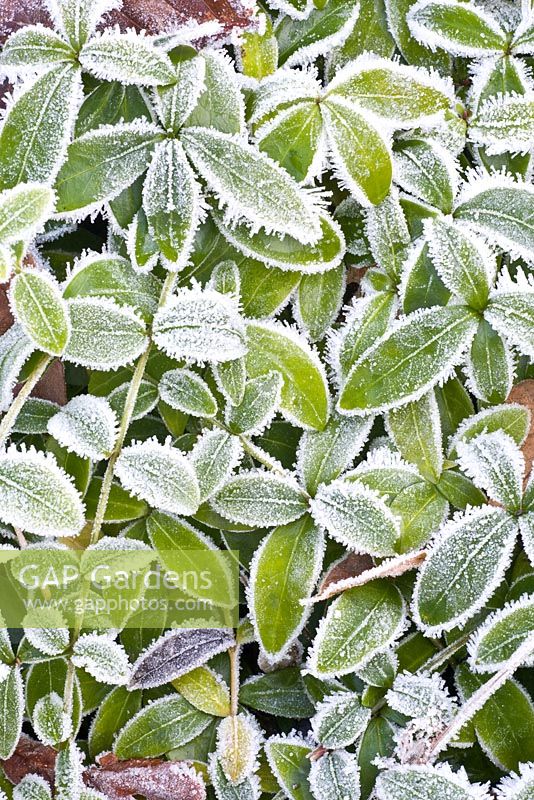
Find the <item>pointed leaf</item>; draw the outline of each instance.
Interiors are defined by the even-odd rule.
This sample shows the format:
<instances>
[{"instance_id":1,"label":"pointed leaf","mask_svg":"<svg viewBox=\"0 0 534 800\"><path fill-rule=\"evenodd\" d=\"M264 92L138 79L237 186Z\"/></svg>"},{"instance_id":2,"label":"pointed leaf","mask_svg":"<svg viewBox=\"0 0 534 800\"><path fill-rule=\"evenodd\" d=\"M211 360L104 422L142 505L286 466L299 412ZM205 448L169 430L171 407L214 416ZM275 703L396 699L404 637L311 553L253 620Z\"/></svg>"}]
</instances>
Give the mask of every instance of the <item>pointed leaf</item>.
<instances>
[{"instance_id":1,"label":"pointed leaf","mask_svg":"<svg viewBox=\"0 0 534 800\"><path fill-rule=\"evenodd\" d=\"M258 435L270 424L279 406L283 381L280 372L271 372L247 382L242 402L236 406L227 405L225 416L225 423L231 432L236 434L245 433L249 435Z\"/></svg>"},{"instance_id":2,"label":"pointed leaf","mask_svg":"<svg viewBox=\"0 0 534 800\"><path fill-rule=\"evenodd\" d=\"M217 412L217 403L207 384L201 377L191 370L185 369L179 369L166 372L161 378L158 389L161 399L173 408L194 416L207 417L213 417Z\"/></svg>"},{"instance_id":3,"label":"pointed leaf","mask_svg":"<svg viewBox=\"0 0 534 800\"><path fill-rule=\"evenodd\" d=\"M15 276L10 285L10 302L15 317L34 344L36 348L52 355L61 355L65 348L69 337L69 321L66 305L63 300L58 285L46 271L25 270Z\"/></svg>"},{"instance_id":4,"label":"pointed leaf","mask_svg":"<svg viewBox=\"0 0 534 800\"><path fill-rule=\"evenodd\" d=\"M14 188L0 192L0 243L7 244L18 242L22 240L29 241L41 230L53 211L54 199L53 193L47 186L34 183L20 183Z\"/></svg>"},{"instance_id":5,"label":"pointed leaf","mask_svg":"<svg viewBox=\"0 0 534 800\"><path fill-rule=\"evenodd\" d=\"M347 796L353 800L359 800L360 792L359 769L355 755L342 750L336 750L324 755L312 764L310 772L310 785L316 800L344 800Z\"/></svg>"},{"instance_id":6,"label":"pointed leaf","mask_svg":"<svg viewBox=\"0 0 534 800\"><path fill-rule=\"evenodd\" d=\"M220 722L217 729L217 754L219 762L228 781L234 786L238 786L245 780L252 777L261 743L261 731L254 717L248 714L242 713L227 717Z\"/></svg>"},{"instance_id":7,"label":"pointed leaf","mask_svg":"<svg viewBox=\"0 0 534 800\"><path fill-rule=\"evenodd\" d=\"M2 70L19 75L37 68L47 68L59 62L68 62L74 59L74 52L68 44L54 32L42 25L38 24L26 26L14 32L4 44L0 58L0 65Z\"/></svg>"},{"instance_id":8,"label":"pointed leaf","mask_svg":"<svg viewBox=\"0 0 534 800\"><path fill-rule=\"evenodd\" d=\"M491 614L478 629L469 643L469 662L472 669L476 672L496 672L505 667L506 663L523 643L534 636L534 595L524 595L520 600L506 605L503 609Z\"/></svg>"},{"instance_id":9,"label":"pointed leaf","mask_svg":"<svg viewBox=\"0 0 534 800\"><path fill-rule=\"evenodd\" d=\"M105 698L97 710L92 722L88 739L89 752L92 757L111 749L115 732L123 727L129 719L139 711L141 706L141 692L137 690L130 691L123 686L116 686Z\"/></svg>"},{"instance_id":10,"label":"pointed leaf","mask_svg":"<svg viewBox=\"0 0 534 800\"><path fill-rule=\"evenodd\" d=\"M433 482L437 481L441 474L443 466L442 439L441 427L438 407L434 393L430 392L419 399L389 412L387 416L387 425L394 442L403 458L417 466L422 475Z\"/></svg>"},{"instance_id":11,"label":"pointed leaf","mask_svg":"<svg viewBox=\"0 0 534 800\"><path fill-rule=\"evenodd\" d=\"M467 416L457 429L449 444L448 453L449 458L453 459L457 454L457 446L460 441L467 442L482 433L489 433L500 430L510 435L516 444L522 445L528 433L530 424L530 414L527 408L516 403L510 403L485 409L474 416Z\"/></svg>"},{"instance_id":12,"label":"pointed leaf","mask_svg":"<svg viewBox=\"0 0 534 800\"><path fill-rule=\"evenodd\" d=\"M354 0L343 0L332 5L316 6L304 20L293 20L289 15L281 17L275 28L275 34L278 42L279 52L279 65L293 66L304 63L308 64L318 56L328 54L333 47L342 44L351 32L359 13L359 3Z\"/></svg>"},{"instance_id":13,"label":"pointed leaf","mask_svg":"<svg viewBox=\"0 0 534 800\"><path fill-rule=\"evenodd\" d=\"M487 152L492 155L504 153L528 153L534 132L534 102L531 94L520 97L515 94L509 93L488 98L480 107L469 128L469 135L474 142L485 145Z\"/></svg>"},{"instance_id":14,"label":"pointed leaf","mask_svg":"<svg viewBox=\"0 0 534 800\"><path fill-rule=\"evenodd\" d=\"M521 352L530 357L534 357L534 293L531 289L530 293L517 291L508 293L499 293L491 300L485 313L486 320L504 337L512 344L516 346Z\"/></svg>"},{"instance_id":15,"label":"pointed leaf","mask_svg":"<svg viewBox=\"0 0 534 800\"><path fill-rule=\"evenodd\" d=\"M173 685L195 708L215 716L226 717L231 714L230 690L219 673L205 666L199 666L179 677L172 680Z\"/></svg>"},{"instance_id":16,"label":"pointed leaf","mask_svg":"<svg viewBox=\"0 0 534 800\"><path fill-rule=\"evenodd\" d=\"M447 798L447 800L485 800L485 794L479 785L470 785L465 772L454 774L448 765L443 766L413 765L404 765L389 769L378 776L376 787L378 800L407 800L422 791L427 798Z\"/></svg>"},{"instance_id":17,"label":"pointed leaf","mask_svg":"<svg viewBox=\"0 0 534 800\"><path fill-rule=\"evenodd\" d=\"M84 669L99 682L117 685L122 685L128 682L130 666L124 647L116 642L110 636L91 633L81 635L73 647L72 661L76 666Z\"/></svg>"},{"instance_id":18,"label":"pointed leaf","mask_svg":"<svg viewBox=\"0 0 534 800\"><path fill-rule=\"evenodd\" d=\"M432 206L437 207L445 213L451 213L454 198L457 188L458 180L456 163L446 148L433 141L417 139L397 142L393 156L397 183L406 191L409 192Z\"/></svg>"},{"instance_id":19,"label":"pointed leaf","mask_svg":"<svg viewBox=\"0 0 534 800\"><path fill-rule=\"evenodd\" d=\"M110 81L119 80L123 83L150 86L158 86L175 82L176 77L172 65L168 57L157 50L147 38L132 31L122 34L113 29L107 29L100 35L94 37L82 47L79 57L82 67L100 79Z\"/></svg>"},{"instance_id":20,"label":"pointed leaf","mask_svg":"<svg viewBox=\"0 0 534 800\"><path fill-rule=\"evenodd\" d=\"M242 133L245 127L245 114L244 101L233 63L224 51L206 50L201 56L205 63L204 89L186 122L187 126L199 126L215 129L230 134Z\"/></svg>"},{"instance_id":21,"label":"pointed leaf","mask_svg":"<svg viewBox=\"0 0 534 800\"><path fill-rule=\"evenodd\" d=\"M316 102L302 102L284 109L258 129L255 137L260 150L268 155L289 173L296 181L307 183L313 178L321 168L324 157L324 134L321 113Z\"/></svg>"},{"instance_id":22,"label":"pointed leaf","mask_svg":"<svg viewBox=\"0 0 534 800\"><path fill-rule=\"evenodd\" d=\"M238 438L222 430L206 430L198 439L190 454L190 461L196 472L200 490L200 502L203 503L219 490L230 477L242 457L242 447Z\"/></svg>"},{"instance_id":23,"label":"pointed leaf","mask_svg":"<svg viewBox=\"0 0 534 800\"><path fill-rule=\"evenodd\" d=\"M55 25L65 38L71 43L73 47L78 48L85 43L93 33L101 17L115 6L115 0L68 0L54 0L49 4Z\"/></svg>"},{"instance_id":24,"label":"pointed leaf","mask_svg":"<svg viewBox=\"0 0 534 800\"><path fill-rule=\"evenodd\" d=\"M270 767L285 795L292 800L314 800L309 784L309 775L311 763L308 756L312 751L311 745L296 735L287 736L271 736L265 744L265 750Z\"/></svg>"},{"instance_id":25,"label":"pointed leaf","mask_svg":"<svg viewBox=\"0 0 534 800\"><path fill-rule=\"evenodd\" d=\"M507 46L507 36L494 17L479 6L472 4L467 6L455 0L419 0L410 10L407 19L411 32L416 39L434 51L439 46L456 56L479 57L501 53Z\"/></svg>"},{"instance_id":26,"label":"pointed leaf","mask_svg":"<svg viewBox=\"0 0 534 800\"><path fill-rule=\"evenodd\" d=\"M15 666L10 670L8 675L0 683L0 706L3 710L0 720L0 758L7 759L13 754L22 731L24 708L24 686L19 666Z\"/></svg>"},{"instance_id":27,"label":"pointed leaf","mask_svg":"<svg viewBox=\"0 0 534 800\"><path fill-rule=\"evenodd\" d=\"M518 511L521 505L523 477L525 469L525 462L522 452L513 440L511 436L501 431L495 431L491 433L483 433L467 442L459 442L457 447L460 467L468 476L496 502L513 511Z\"/></svg>"},{"instance_id":28,"label":"pointed leaf","mask_svg":"<svg viewBox=\"0 0 534 800\"><path fill-rule=\"evenodd\" d=\"M327 695L317 707L316 715L312 718L311 723L315 738L324 748L333 749L350 746L361 736L371 718L371 710L362 706L360 695L350 692L340 692L339 694Z\"/></svg>"},{"instance_id":29,"label":"pointed leaf","mask_svg":"<svg viewBox=\"0 0 534 800\"><path fill-rule=\"evenodd\" d=\"M176 59L171 52L170 58L173 64L175 78L166 86L156 87L155 100L158 113L165 130L177 132L195 107L204 89L204 82L206 70L206 61L200 56L188 51L177 54Z\"/></svg>"},{"instance_id":30,"label":"pointed leaf","mask_svg":"<svg viewBox=\"0 0 534 800\"><path fill-rule=\"evenodd\" d=\"M13 399L13 390L16 384L17 378L23 365L34 350L34 346L20 325L14 324L0 337L0 411L7 411Z\"/></svg>"}]
</instances>

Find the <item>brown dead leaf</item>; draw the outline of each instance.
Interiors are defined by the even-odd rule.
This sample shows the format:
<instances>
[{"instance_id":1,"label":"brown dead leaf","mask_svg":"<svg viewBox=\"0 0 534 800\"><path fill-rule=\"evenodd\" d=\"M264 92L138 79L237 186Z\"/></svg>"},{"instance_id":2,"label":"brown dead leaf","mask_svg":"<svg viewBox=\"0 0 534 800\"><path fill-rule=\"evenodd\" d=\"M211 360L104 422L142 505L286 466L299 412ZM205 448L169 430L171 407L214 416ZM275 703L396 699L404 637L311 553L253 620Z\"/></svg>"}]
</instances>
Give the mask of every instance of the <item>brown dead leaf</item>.
<instances>
[{"instance_id":1,"label":"brown dead leaf","mask_svg":"<svg viewBox=\"0 0 534 800\"><path fill-rule=\"evenodd\" d=\"M528 408L531 414L531 420L530 429L522 448L526 464L526 475L529 476L534 459L534 379L527 379L520 382L513 387L507 399L507 403L518 403Z\"/></svg>"},{"instance_id":2,"label":"brown dead leaf","mask_svg":"<svg viewBox=\"0 0 534 800\"><path fill-rule=\"evenodd\" d=\"M328 588L332 584L338 583L340 581L355 577L368 570L373 568L374 563L370 555L363 554L349 553L330 567L322 581L317 592L322 595Z\"/></svg>"},{"instance_id":3,"label":"brown dead leaf","mask_svg":"<svg viewBox=\"0 0 534 800\"><path fill-rule=\"evenodd\" d=\"M5 284L0 286L0 336L10 328L14 321L9 305L7 294L8 288Z\"/></svg>"},{"instance_id":4,"label":"brown dead leaf","mask_svg":"<svg viewBox=\"0 0 534 800\"><path fill-rule=\"evenodd\" d=\"M40 23L51 27L51 20L44 3L39 0L0 0L0 43L3 43L10 34L19 28L25 25Z\"/></svg>"}]
</instances>

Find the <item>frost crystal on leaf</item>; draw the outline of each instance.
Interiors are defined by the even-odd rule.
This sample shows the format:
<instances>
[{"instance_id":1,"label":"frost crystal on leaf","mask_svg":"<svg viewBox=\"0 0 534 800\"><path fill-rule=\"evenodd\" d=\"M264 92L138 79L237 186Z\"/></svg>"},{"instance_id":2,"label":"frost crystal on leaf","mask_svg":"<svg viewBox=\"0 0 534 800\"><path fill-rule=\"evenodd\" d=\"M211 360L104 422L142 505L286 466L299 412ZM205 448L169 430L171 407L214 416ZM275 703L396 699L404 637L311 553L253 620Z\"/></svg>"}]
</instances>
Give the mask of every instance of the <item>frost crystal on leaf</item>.
<instances>
[{"instance_id":1,"label":"frost crystal on leaf","mask_svg":"<svg viewBox=\"0 0 534 800\"><path fill-rule=\"evenodd\" d=\"M113 641L109 636L90 633L81 636L74 645L72 659L76 666L84 669L99 682L117 685L127 684L130 674L130 666L126 652L123 646Z\"/></svg>"},{"instance_id":2,"label":"frost crystal on leaf","mask_svg":"<svg viewBox=\"0 0 534 800\"><path fill-rule=\"evenodd\" d=\"M486 491L492 499L513 511L517 511L521 504L522 487L525 464L523 454L510 435L501 431L495 431L491 433L483 433L467 442L459 442L457 447L460 466L479 487Z\"/></svg>"},{"instance_id":3,"label":"frost crystal on leaf","mask_svg":"<svg viewBox=\"0 0 534 800\"><path fill-rule=\"evenodd\" d=\"M80 395L74 398L48 421L48 432L63 446L68 450L76 453L82 457L97 460L108 457L113 449L116 436L117 418L109 403L106 399L89 395Z\"/></svg>"}]
</instances>

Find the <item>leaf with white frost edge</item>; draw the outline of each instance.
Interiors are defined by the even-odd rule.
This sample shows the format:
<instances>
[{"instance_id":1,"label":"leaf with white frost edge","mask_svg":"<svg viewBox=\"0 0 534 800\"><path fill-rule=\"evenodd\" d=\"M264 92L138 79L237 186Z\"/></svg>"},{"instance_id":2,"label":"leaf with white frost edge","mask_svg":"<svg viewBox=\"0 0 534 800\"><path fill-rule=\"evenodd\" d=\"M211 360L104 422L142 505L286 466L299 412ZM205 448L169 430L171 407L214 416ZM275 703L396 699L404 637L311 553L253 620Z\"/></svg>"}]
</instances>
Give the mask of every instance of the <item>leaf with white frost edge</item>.
<instances>
[{"instance_id":1,"label":"leaf with white frost edge","mask_svg":"<svg viewBox=\"0 0 534 800\"><path fill-rule=\"evenodd\" d=\"M526 153L530 151L534 132L534 93L530 92L524 96L511 93L488 98L480 107L475 117L470 121L469 134L472 141L485 147L488 154L493 155L504 153Z\"/></svg>"},{"instance_id":2,"label":"leaf with white frost edge","mask_svg":"<svg viewBox=\"0 0 534 800\"><path fill-rule=\"evenodd\" d=\"M513 511L517 511L521 505L523 478L525 467L525 460L522 452L511 437L502 431L495 431L491 433L483 433L467 442L459 442L457 447L460 467L473 481L478 487L482 489L496 502Z\"/></svg>"},{"instance_id":3,"label":"leaf with white frost edge","mask_svg":"<svg viewBox=\"0 0 534 800\"><path fill-rule=\"evenodd\" d=\"M184 369L177 369L166 372L161 378L158 388L161 399L171 407L190 415L207 418L215 417L217 410L217 402L206 382L194 370Z\"/></svg>"},{"instance_id":4,"label":"leaf with white frost edge","mask_svg":"<svg viewBox=\"0 0 534 800\"><path fill-rule=\"evenodd\" d=\"M176 75L168 56L155 48L149 38L132 30L122 34L113 28L107 28L82 47L79 58L83 68L101 80L112 81L118 80L122 83L155 87L172 83L176 80Z\"/></svg>"},{"instance_id":5,"label":"leaf with white frost edge","mask_svg":"<svg viewBox=\"0 0 534 800\"><path fill-rule=\"evenodd\" d=\"M32 716L32 724L38 738L43 744L55 746L69 737L72 733L72 722L70 716L65 712L63 698L59 696L55 691L40 698L35 705Z\"/></svg>"},{"instance_id":6,"label":"leaf with white frost edge","mask_svg":"<svg viewBox=\"0 0 534 800\"><path fill-rule=\"evenodd\" d=\"M436 766L424 765L404 765L389 768L378 776L376 786L377 800L409 800L422 792L424 797L430 800L441 800L445 798L449 800L489 800L489 796L486 791L486 787L479 784L470 784L467 775L463 769L454 774L448 764L440 764Z\"/></svg>"},{"instance_id":7,"label":"leaf with white frost edge","mask_svg":"<svg viewBox=\"0 0 534 800\"><path fill-rule=\"evenodd\" d=\"M148 342L146 327L141 317L130 306L120 305L107 298L99 297L73 298L68 301L71 335L64 355L65 359L81 366L105 371L119 368L132 362L146 349Z\"/></svg>"},{"instance_id":8,"label":"leaf with white frost edge","mask_svg":"<svg viewBox=\"0 0 534 800\"><path fill-rule=\"evenodd\" d=\"M200 493L198 481L192 465L178 449L171 447L170 441L163 445L153 438L142 442L136 442L123 449L116 463L116 474L126 490L144 500L155 508L172 513L187 515L195 513L199 505Z\"/></svg>"},{"instance_id":9,"label":"leaf with white frost edge","mask_svg":"<svg viewBox=\"0 0 534 800\"><path fill-rule=\"evenodd\" d=\"M53 211L55 198L53 190L44 184L36 183L21 183L13 188L0 192L0 244L5 245L30 240L41 230Z\"/></svg>"},{"instance_id":10,"label":"leaf with white frost edge","mask_svg":"<svg viewBox=\"0 0 534 800\"><path fill-rule=\"evenodd\" d=\"M200 503L203 503L219 490L230 477L239 463L243 455L243 449L239 438L221 430L204 430L191 451L189 456L190 462L196 473L200 489Z\"/></svg>"},{"instance_id":11,"label":"leaf with white frost edge","mask_svg":"<svg viewBox=\"0 0 534 800\"><path fill-rule=\"evenodd\" d=\"M74 53L71 47L53 31L41 24L25 26L12 33L4 44L0 58L0 69L2 73L13 78L29 75L32 76L35 72L49 69L52 65L62 62L73 61Z\"/></svg>"},{"instance_id":12,"label":"leaf with white frost edge","mask_svg":"<svg viewBox=\"0 0 534 800\"><path fill-rule=\"evenodd\" d=\"M153 324L153 335L156 346L173 358L186 359L197 362L223 362L233 360L246 354L245 327L236 300L230 296L208 289L202 290L196 286L192 288L181 288L155 316Z\"/></svg>"},{"instance_id":13,"label":"leaf with white frost edge","mask_svg":"<svg viewBox=\"0 0 534 800\"><path fill-rule=\"evenodd\" d=\"M200 55L173 63L175 78L174 83L156 88L153 98L156 110L165 130L178 131L194 109L205 87L206 61Z\"/></svg>"},{"instance_id":14,"label":"leaf with white frost edge","mask_svg":"<svg viewBox=\"0 0 534 800\"><path fill-rule=\"evenodd\" d=\"M534 566L534 512L530 511L519 518L519 527L525 552L531 564Z\"/></svg>"},{"instance_id":15,"label":"leaf with white frost edge","mask_svg":"<svg viewBox=\"0 0 534 800\"><path fill-rule=\"evenodd\" d=\"M378 266L394 279L398 278L406 249L406 246L410 244L410 235L405 214L399 200L398 191L393 187L388 196L375 206L368 209L365 214L365 232L369 245L370 250Z\"/></svg>"},{"instance_id":16,"label":"leaf with white frost edge","mask_svg":"<svg viewBox=\"0 0 534 800\"><path fill-rule=\"evenodd\" d=\"M507 604L501 609L489 615L475 632L468 643L469 663L472 670L478 673L496 672L504 668L509 660L524 643L530 639L534 640L534 595L523 595L519 600ZM534 659L530 658L527 664L531 667Z\"/></svg>"},{"instance_id":17,"label":"leaf with white frost edge","mask_svg":"<svg viewBox=\"0 0 534 800\"><path fill-rule=\"evenodd\" d=\"M9 407L13 399L13 390L16 384L18 376L22 367L34 350L34 346L19 324L13 324L0 338L0 411L4 413Z\"/></svg>"},{"instance_id":18,"label":"leaf with white frost edge","mask_svg":"<svg viewBox=\"0 0 534 800\"><path fill-rule=\"evenodd\" d=\"M440 47L455 56L478 58L501 54L507 47L507 36L495 18L482 7L473 3L466 5L454 0L420 0L409 9L407 20L412 35L421 43L433 51Z\"/></svg>"},{"instance_id":19,"label":"leaf with white frost edge","mask_svg":"<svg viewBox=\"0 0 534 800\"><path fill-rule=\"evenodd\" d=\"M393 153L394 171L398 185L406 192L415 196L422 201L438 208L445 213L450 213L454 198L457 192L459 179L457 161L448 149L437 141L418 139L397 142Z\"/></svg>"},{"instance_id":20,"label":"leaf with white frost edge","mask_svg":"<svg viewBox=\"0 0 534 800\"><path fill-rule=\"evenodd\" d=\"M427 558L420 571L415 585L412 611L414 620L419 628L428 636L437 636L456 627L461 627L482 608L500 583L509 564L517 536L517 522L501 509L484 506L455 516L441 528L429 550Z\"/></svg>"},{"instance_id":21,"label":"leaf with white frost edge","mask_svg":"<svg viewBox=\"0 0 534 800\"><path fill-rule=\"evenodd\" d=\"M118 0L48 0L47 7L57 30L75 47L82 45L87 41L94 32L100 20L106 12L110 11L119 5Z\"/></svg>"},{"instance_id":22,"label":"leaf with white frost edge","mask_svg":"<svg viewBox=\"0 0 534 800\"><path fill-rule=\"evenodd\" d=\"M497 800L529 800L534 790L534 763L520 763L518 773L514 772L502 778L496 789L496 794Z\"/></svg>"},{"instance_id":23,"label":"leaf with white frost edge","mask_svg":"<svg viewBox=\"0 0 534 800\"><path fill-rule=\"evenodd\" d=\"M376 654L362 669L358 670L357 675L360 679L371 686L375 686L379 688L389 688L392 684L399 668L399 661L397 655L394 650L390 649Z\"/></svg>"},{"instance_id":24,"label":"leaf with white frost edge","mask_svg":"<svg viewBox=\"0 0 534 800\"><path fill-rule=\"evenodd\" d=\"M307 511L307 500L291 473L277 474L258 469L243 472L227 481L211 499L210 503L215 510L229 520L248 525L256 525L262 527L271 527L291 522L302 516Z\"/></svg>"},{"instance_id":25,"label":"leaf with white frost edge","mask_svg":"<svg viewBox=\"0 0 534 800\"><path fill-rule=\"evenodd\" d=\"M517 403L510 403L489 407L472 416L468 417L461 422L455 434L451 438L448 445L448 457L454 460L459 442L467 442L482 433L488 433L500 430L510 435L517 445L523 445L529 430L531 417L529 409Z\"/></svg>"},{"instance_id":26,"label":"leaf with white frost edge","mask_svg":"<svg viewBox=\"0 0 534 800\"><path fill-rule=\"evenodd\" d=\"M409 403L388 413L386 417L386 427L391 438L406 461L416 464L422 476L433 482L438 481L443 470L442 431L438 405L433 390L416 401Z\"/></svg>"},{"instance_id":27,"label":"leaf with white frost edge","mask_svg":"<svg viewBox=\"0 0 534 800\"><path fill-rule=\"evenodd\" d=\"M386 701L391 708L400 713L411 718L418 718L433 715L438 715L441 722L445 725L451 721L455 708L454 702L450 695L444 682L437 673L430 675L420 675L404 672L396 677L392 687L386 695Z\"/></svg>"},{"instance_id":28,"label":"leaf with white frost edge","mask_svg":"<svg viewBox=\"0 0 534 800\"><path fill-rule=\"evenodd\" d=\"M28 270L17 273L11 281L9 291L9 301L14 318L22 327L37 349L54 356L60 356L64 351L70 335L70 327L66 303L62 298L59 286L54 277L44 270Z\"/></svg>"},{"instance_id":29,"label":"leaf with white frost edge","mask_svg":"<svg viewBox=\"0 0 534 800\"><path fill-rule=\"evenodd\" d=\"M0 721L0 758L8 760L14 752L22 731L24 708L24 685L20 665L16 665L9 670L9 674L0 683L0 706L3 710L2 717Z\"/></svg>"},{"instance_id":30,"label":"leaf with white frost edge","mask_svg":"<svg viewBox=\"0 0 534 800\"><path fill-rule=\"evenodd\" d=\"M217 730L217 738L216 753L226 777L232 785L237 786L244 780L251 777L257 766L257 760L262 740L262 732L254 716L248 713L240 713L234 716L228 716L219 723Z\"/></svg>"},{"instance_id":31,"label":"leaf with white frost edge","mask_svg":"<svg viewBox=\"0 0 534 800\"><path fill-rule=\"evenodd\" d=\"M110 456L116 439L118 421L115 413L105 398L88 395L78 395L61 408L48 422L48 432L66 449L84 458L88 458L96 461Z\"/></svg>"},{"instance_id":32,"label":"leaf with white frost edge","mask_svg":"<svg viewBox=\"0 0 534 800\"><path fill-rule=\"evenodd\" d=\"M309 779L314 798L318 800L345 800L349 798L353 800L360 800L360 771L356 755L342 750L335 750L323 755L318 759L312 762Z\"/></svg>"},{"instance_id":33,"label":"leaf with white frost edge","mask_svg":"<svg viewBox=\"0 0 534 800\"><path fill-rule=\"evenodd\" d=\"M273 371L247 382L243 399L241 403L235 406L227 404L225 411L225 424L232 432L238 434L245 433L250 436L260 435L271 423L278 409L280 403L283 380L282 376L279 372Z\"/></svg>"},{"instance_id":34,"label":"leaf with white frost edge","mask_svg":"<svg viewBox=\"0 0 534 800\"><path fill-rule=\"evenodd\" d=\"M83 764L83 756L81 751L73 740L69 739L65 747L60 750L56 756L55 769L55 787L54 796L55 800L81 800L81 796L84 786L82 778Z\"/></svg>"},{"instance_id":35,"label":"leaf with white frost edge","mask_svg":"<svg viewBox=\"0 0 534 800\"><path fill-rule=\"evenodd\" d=\"M275 25L274 31L279 47L279 65L285 68L311 64L320 56L326 55L336 48L341 47L350 35L358 19L360 11L360 6L358 2L339 3L330 8L322 7L315 7L306 19L295 23L290 16L280 16Z\"/></svg>"},{"instance_id":36,"label":"leaf with white frost edge","mask_svg":"<svg viewBox=\"0 0 534 800\"><path fill-rule=\"evenodd\" d=\"M291 800L312 800L308 780L311 762L308 757L314 748L312 742L293 732L286 735L279 735L271 736L264 745L265 752L270 767L284 794Z\"/></svg>"},{"instance_id":37,"label":"leaf with white frost edge","mask_svg":"<svg viewBox=\"0 0 534 800\"><path fill-rule=\"evenodd\" d=\"M317 493L310 503L310 510L317 524L325 528L332 537L354 551L377 556L387 556L396 554L395 544L400 536L400 523L377 492L356 481L350 483L342 480L337 480L330 484L319 486Z\"/></svg>"},{"instance_id":38,"label":"leaf with white frost edge","mask_svg":"<svg viewBox=\"0 0 534 800\"><path fill-rule=\"evenodd\" d=\"M21 781L13 788L13 800L52 800L51 790L48 782L38 774L30 773L23 777ZM7 797L2 793L2 800L7 800Z\"/></svg>"},{"instance_id":39,"label":"leaf with white frost edge","mask_svg":"<svg viewBox=\"0 0 534 800\"><path fill-rule=\"evenodd\" d=\"M324 747L331 749L351 746L357 740L364 731L371 718L371 710L362 706L360 695L350 692L342 692L326 696L317 706L315 715L311 718L311 724L314 736L317 742Z\"/></svg>"},{"instance_id":40,"label":"leaf with white frost edge","mask_svg":"<svg viewBox=\"0 0 534 800\"><path fill-rule=\"evenodd\" d=\"M81 498L70 477L60 468L52 455L37 451L32 448L18 450L13 445L0 455L0 519L5 523L42 536L76 536L83 528L85 511Z\"/></svg>"},{"instance_id":41,"label":"leaf with white frost edge","mask_svg":"<svg viewBox=\"0 0 534 800\"><path fill-rule=\"evenodd\" d=\"M514 345L520 352L530 358L534 358L534 291L531 283L526 291L500 292L494 294L485 312L485 317L491 325L510 345Z\"/></svg>"},{"instance_id":42,"label":"leaf with white frost edge","mask_svg":"<svg viewBox=\"0 0 534 800\"><path fill-rule=\"evenodd\" d=\"M31 645L44 654L51 656L58 655L65 651L69 645L70 639L70 635L63 616L60 611L51 607L44 609L32 609L30 613L32 623L32 627L24 627L24 633ZM35 623L39 618L40 615L42 617L43 627L36 627Z\"/></svg>"},{"instance_id":43,"label":"leaf with white frost edge","mask_svg":"<svg viewBox=\"0 0 534 800\"><path fill-rule=\"evenodd\" d=\"M406 625L404 600L395 585L385 580L376 580L370 583L346 591L335 600L320 623L308 657L307 667L310 673L318 678L325 679L342 676L353 672L366 665L375 654L389 648L401 635Z\"/></svg>"},{"instance_id":44,"label":"leaf with white frost edge","mask_svg":"<svg viewBox=\"0 0 534 800\"><path fill-rule=\"evenodd\" d=\"M220 762L217 758L216 753L211 753L209 757L208 766L208 772L217 800L259 800L261 792L260 783L259 779L257 775L252 775L242 781L238 786L234 786L226 777Z\"/></svg>"},{"instance_id":45,"label":"leaf with white frost edge","mask_svg":"<svg viewBox=\"0 0 534 800\"><path fill-rule=\"evenodd\" d=\"M124 685L128 682L130 674L130 666L126 652L123 646L108 636L93 633L83 634L75 643L73 649L72 662L78 667L84 669L99 682L115 685Z\"/></svg>"}]
</instances>

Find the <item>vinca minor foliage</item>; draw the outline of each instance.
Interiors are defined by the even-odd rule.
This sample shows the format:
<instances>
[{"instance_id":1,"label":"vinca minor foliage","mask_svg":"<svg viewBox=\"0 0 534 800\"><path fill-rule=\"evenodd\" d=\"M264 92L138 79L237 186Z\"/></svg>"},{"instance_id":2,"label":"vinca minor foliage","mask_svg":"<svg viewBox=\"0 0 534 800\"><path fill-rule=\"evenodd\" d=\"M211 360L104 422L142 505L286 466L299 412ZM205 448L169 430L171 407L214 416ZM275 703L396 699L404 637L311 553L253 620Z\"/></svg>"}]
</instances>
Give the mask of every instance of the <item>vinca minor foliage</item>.
<instances>
[{"instance_id":1,"label":"vinca minor foliage","mask_svg":"<svg viewBox=\"0 0 534 800\"><path fill-rule=\"evenodd\" d=\"M141 796L151 800L259 800L367 800L532 800L534 792L534 449L529 406L534 406L534 188L531 178L534 137L534 19L528 3L442 0L269 0L256 10L256 27L217 49L194 39L191 26L153 36L106 27L107 0L47 0L53 27L29 24L10 35L0 55L0 70L13 86L0 125L0 277L13 322L0 339L0 529L2 548L39 548L134 551L231 551L238 560L242 587L239 628L135 629L70 629L58 609L53 626L0 632L0 746L2 798L78 800ZM43 385L65 378L66 403L43 399Z\"/></svg>"}]
</instances>

